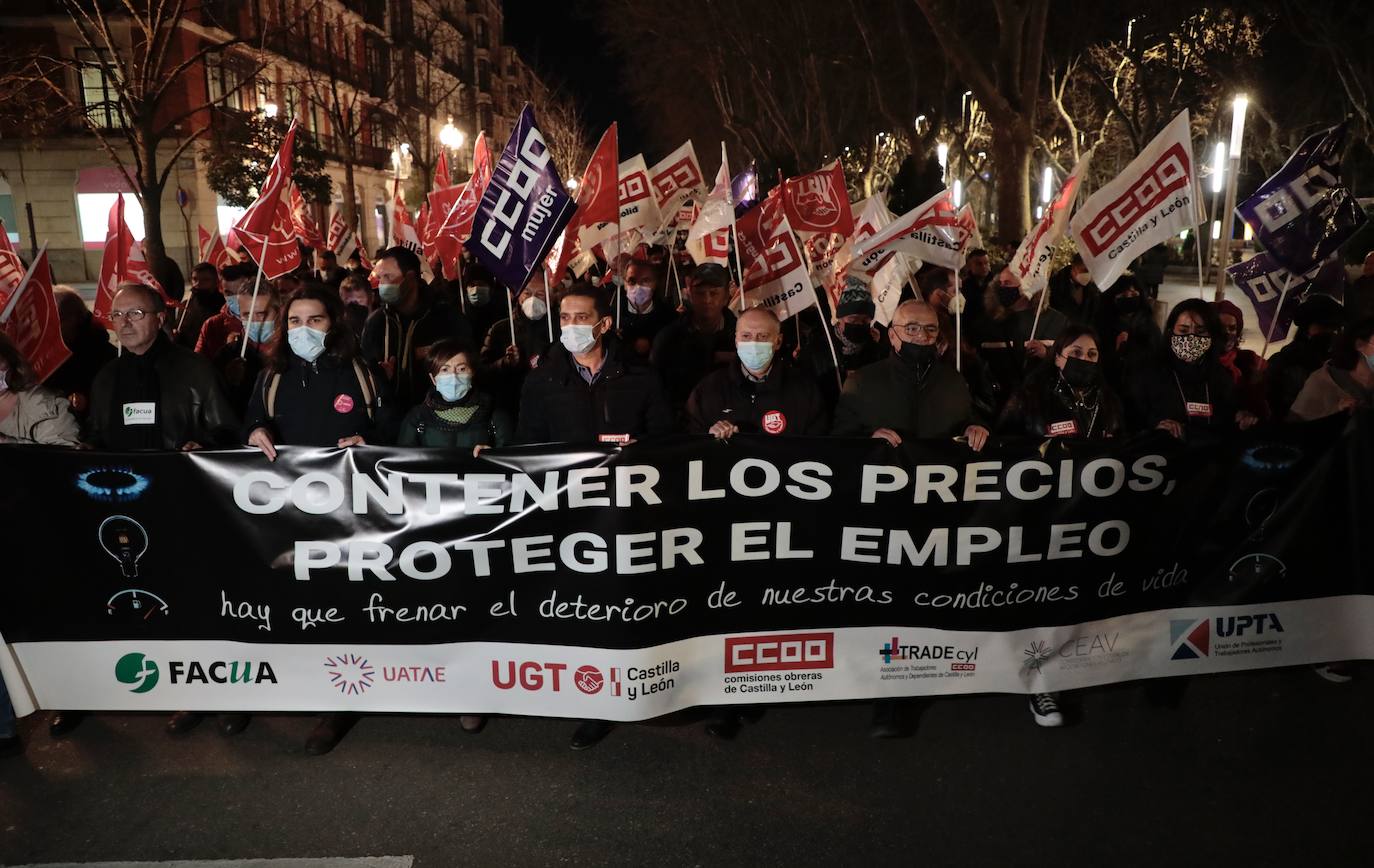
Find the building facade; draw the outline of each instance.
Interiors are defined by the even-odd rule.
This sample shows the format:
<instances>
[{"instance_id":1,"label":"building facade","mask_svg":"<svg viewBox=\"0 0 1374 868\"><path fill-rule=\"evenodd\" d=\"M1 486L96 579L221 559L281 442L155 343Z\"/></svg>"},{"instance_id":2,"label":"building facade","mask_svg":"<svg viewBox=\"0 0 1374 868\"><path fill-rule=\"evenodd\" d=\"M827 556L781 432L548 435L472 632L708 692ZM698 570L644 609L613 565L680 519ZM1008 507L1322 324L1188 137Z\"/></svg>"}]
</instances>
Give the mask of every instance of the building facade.
<instances>
[{"instance_id":1,"label":"building facade","mask_svg":"<svg viewBox=\"0 0 1374 868\"><path fill-rule=\"evenodd\" d=\"M544 87L511 46L502 43L503 15L500 0L202 0L177 23L162 70L180 70L158 106L158 117L177 122L176 134L163 139L156 152L161 166L175 158L162 199L161 227L167 255L185 270L197 260L197 226L225 233L242 209L228 206L206 181L205 156L218 127L250 112L295 118L325 151L332 192L330 206L317 205L316 218L324 229L331 209L342 209L350 179L360 235L369 251L385 244L389 231L393 190L398 187L412 209L424 200L441 149L447 148L454 181L469 175L476 132L484 130L494 151L503 145L525 100L535 100ZM71 63L58 81L89 121L74 116L41 129L0 126L0 220L24 256L46 242L58 282L79 283L97 280L109 211L116 196L125 195L126 218L136 238L143 238L143 214L128 180L88 125L99 124L123 160L130 164L130 150L118 130L128 122L115 85L122 65L108 62L56 3L33 0L21 14L9 3L0 8L0 28L13 44L36 46ZM119 51L139 52L137 31L115 18L109 27ZM187 136L198 139L177 155ZM440 131L452 125L444 145Z\"/></svg>"}]
</instances>

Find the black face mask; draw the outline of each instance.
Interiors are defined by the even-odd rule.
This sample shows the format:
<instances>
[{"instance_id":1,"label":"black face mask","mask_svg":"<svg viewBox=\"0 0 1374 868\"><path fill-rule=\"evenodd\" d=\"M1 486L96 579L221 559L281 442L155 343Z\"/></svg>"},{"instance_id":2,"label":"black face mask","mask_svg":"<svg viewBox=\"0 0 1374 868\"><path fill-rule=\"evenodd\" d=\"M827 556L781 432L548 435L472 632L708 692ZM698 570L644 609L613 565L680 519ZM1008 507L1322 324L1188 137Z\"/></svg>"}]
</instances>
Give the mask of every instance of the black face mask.
<instances>
[{"instance_id":1,"label":"black face mask","mask_svg":"<svg viewBox=\"0 0 1374 868\"><path fill-rule=\"evenodd\" d=\"M1114 303L1116 311L1123 315L1129 315L1135 313L1141 309L1143 300L1140 296L1131 296L1119 295L1114 298Z\"/></svg>"},{"instance_id":2,"label":"black face mask","mask_svg":"<svg viewBox=\"0 0 1374 868\"><path fill-rule=\"evenodd\" d=\"M1096 383L1098 374L1098 364L1083 359L1066 355L1064 366L1061 370L1061 375L1071 386L1081 389L1088 388Z\"/></svg>"},{"instance_id":3,"label":"black face mask","mask_svg":"<svg viewBox=\"0 0 1374 868\"><path fill-rule=\"evenodd\" d=\"M866 344L871 341L872 335L870 326L860 323L848 323L843 326L842 333L847 341L856 344Z\"/></svg>"},{"instance_id":4,"label":"black face mask","mask_svg":"<svg viewBox=\"0 0 1374 868\"><path fill-rule=\"evenodd\" d=\"M999 304L1004 307L1008 308L1012 307L1021 296L1021 292L1018 287L998 285L996 289L996 293Z\"/></svg>"},{"instance_id":5,"label":"black face mask","mask_svg":"<svg viewBox=\"0 0 1374 868\"><path fill-rule=\"evenodd\" d=\"M938 350L936 344L919 344L908 342L902 342L899 352L900 359L911 368L918 370L926 369L935 362L938 356Z\"/></svg>"}]
</instances>

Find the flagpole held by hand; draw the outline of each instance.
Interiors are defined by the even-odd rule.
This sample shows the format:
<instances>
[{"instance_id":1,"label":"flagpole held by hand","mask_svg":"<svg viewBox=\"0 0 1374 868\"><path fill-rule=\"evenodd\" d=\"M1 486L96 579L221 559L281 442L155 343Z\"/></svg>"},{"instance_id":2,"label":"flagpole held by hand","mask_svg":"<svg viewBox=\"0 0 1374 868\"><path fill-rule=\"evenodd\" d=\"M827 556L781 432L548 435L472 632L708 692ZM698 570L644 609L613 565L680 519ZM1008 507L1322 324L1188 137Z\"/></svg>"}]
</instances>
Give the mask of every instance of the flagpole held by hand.
<instances>
[{"instance_id":1,"label":"flagpole held by hand","mask_svg":"<svg viewBox=\"0 0 1374 868\"><path fill-rule=\"evenodd\" d=\"M271 234L269 230L264 236L264 241L262 251L258 263L258 268L255 280L249 311L256 310L256 303L262 279L264 266ZM241 359L245 358L248 341L246 339L241 342L240 353Z\"/></svg>"},{"instance_id":2,"label":"flagpole held by hand","mask_svg":"<svg viewBox=\"0 0 1374 868\"><path fill-rule=\"evenodd\" d=\"M1292 281L1292 272L1289 271L1286 278L1276 307L1268 329L1266 331L1265 339L1261 353L1261 358L1266 358L1268 347L1273 339L1274 330L1276 326Z\"/></svg>"},{"instance_id":3,"label":"flagpole held by hand","mask_svg":"<svg viewBox=\"0 0 1374 868\"><path fill-rule=\"evenodd\" d=\"M953 298L957 300L957 309L955 313L956 333L956 371L962 372L961 364L962 334L962 316L964 305L959 283L959 271L956 267L954 271L954 294ZM1033 327L1032 334L1035 332Z\"/></svg>"}]
</instances>

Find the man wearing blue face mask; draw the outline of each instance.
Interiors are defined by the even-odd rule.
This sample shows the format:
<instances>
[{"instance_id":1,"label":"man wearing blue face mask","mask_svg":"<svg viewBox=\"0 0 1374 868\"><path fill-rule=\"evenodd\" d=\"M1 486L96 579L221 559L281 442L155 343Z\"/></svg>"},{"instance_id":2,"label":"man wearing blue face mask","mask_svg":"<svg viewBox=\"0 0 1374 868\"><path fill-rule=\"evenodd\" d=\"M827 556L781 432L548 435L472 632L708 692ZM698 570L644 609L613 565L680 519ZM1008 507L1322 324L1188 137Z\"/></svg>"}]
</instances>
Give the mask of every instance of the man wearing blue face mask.
<instances>
[{"instance_id":1,"label":"man wearing blue face mask","mask_svg":"<svg viewBox=\"0 0 1374 868\"><path fill-rule=\"evenodd\" d=\"M606 292L584 284L575 286L564 295L559 305L560 343L550 349L542 363L527 376L522 389L516 441L520 443L575 442L597 441L620 444L670 433L674 424L657 374L628 356L612 334L613 320Z\"/></svg>"},{"instance_id":2,"label":"man wearing blue face mask","mask_svg":"<svg viewBox=\"0 0 1374 868\"><path fill-rule=\"evenodd\" d=\"M224 293L224 306L202 324L199 335L194 347L195 351L213 360L224 346L238 338L243 332L241 305L238 297L245 289L251 294L257 270L253 263L238 263L223 268L221 285ZM270 286L264 282L263 287Z\"/></svg>"},{"instance_id":3,"label":"man wearing blue face mask","mask_svg":"<svg viewBox=\"0 0 1374 868\"><path fill-rule=\"evenodd\" d=\"M687 402L688 430L693 433L708 433L719 439L727 439L737 433L822 436L828 433L829 421L823 399L812 378L790 366L785 355L777 354L782 342L781 325L775 314L765 308L753 308L740 315L736 322L735 337L738 364L713 372L695 387Z\"/></svg>"},{"instance_id":4,"label":"man wearing blue face mask","mask_svg":"<svg viewBox=\"0 0 1374 868\"><path fill-rule=\"evenodd\" d=\"M640 360L647 360L654 340L658 333L677 319L677 311L665 301L660 292L661 271L657 265L645 259L632 259L626 268L624 289L620 296L622 306L618 323L618 332L623 345Z\"/></svg>"},{"instance_id":5,"label":"man wearing blue face mask","mask_svg":"<svg viewBox=\"0 0 1374 868\"><path fill-rule=\"evenodd\" d=\"M428 389L429 383L424 359L427 348L439 340L450 338L471 341L473 334L470 325L459 310L431 289L422 279L420 259L407 248L397 246L387 250L377 262L373 273L379 282L378 291L382 306L368 317L362 336L362 353L368 360L379 365L394 388L398 404L408 406L420 400Z\"/></svg>"},{"instance_id":6,"label":"man wearing blue face mask","mask_svg":"<svg viewBox=\"0 0 1374 868\"><path fill-rule=\"evenodd\" d=\"M280 313L280 297L275 288L268 284L261 285L254 299L252 281L247 281L241 286L237 300L241 315L238 330L211 360L226 386L226 394L235 411L242 416L246 411L255 382L273 351L278 337L277 324ZM248 340L246 351L241 353L240 341Z\"/></svg>"}]
</instances>

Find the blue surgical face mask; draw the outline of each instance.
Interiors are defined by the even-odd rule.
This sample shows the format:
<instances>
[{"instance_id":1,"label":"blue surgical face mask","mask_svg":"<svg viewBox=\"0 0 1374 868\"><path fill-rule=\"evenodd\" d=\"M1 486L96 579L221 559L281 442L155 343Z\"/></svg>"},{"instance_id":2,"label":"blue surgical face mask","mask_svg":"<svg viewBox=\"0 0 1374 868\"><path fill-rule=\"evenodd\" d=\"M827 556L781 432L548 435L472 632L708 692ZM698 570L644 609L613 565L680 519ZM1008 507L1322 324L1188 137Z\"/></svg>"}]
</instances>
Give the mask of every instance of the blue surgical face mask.
<instances>
[{"instance_id":1,"label":"blue surgical face mask","mask_svg":"<svg viewBox=\"0 0 1374 868\"><path fill-rule=\"evenodd\" d=\"M584 354L592 349L597 344L593 325L570 325L562 327L560 340L566 349L574 355Z\"/></svg>"},{"instance_id":2,"label":"blue surgical face mask","mask_svg":"<svg viewBox=\"0 0 1374 868\"><path fill-rule=\"evenodd\" d=\"M1370 369L1374 371L1374 354L1371 354L1364 356L1366 362Z\"/></svg>"},{"instance_id":3,"label":"blue surgical face mask","mask_svg":"<svg viewBox=\"0 0 1374 868\"><path fill-rule=\"evenodd\" d=\"M227 309L231 316L237 317L241 316L240 304L237 293L232 293L224 297Z\"/></svg>"},{"instance_id":4,"label":"blue surgical face mask","mask_svg":"<svg viewBox=\"0 0 1374 868\"><path fill-rule=\"evenodd\" d=\"M259 322L249 322L245 324L245 331L247 339L252 342L260 344L265 343L271 339L274 333L275 326L275 322L271 319Z\"/></svg>"},{"instance_id":5,"label":"blue surgical face mask","mask_svg":"<svg viewBox=\"0 0 1374 868\"><path fill-rule=\"evenodd\" d=\"M470 286L466 288L467 299L469 303L480 305L488 303L491 293L491 287L483 285Z\"/></svg>"},{"instance_id":6,"label":"blue surgical face mask","mask_svg":"<svg viewBox=\"0 0 1374 868\"><path fill-rule=\"evenodd\" d=\"M323 353L325 346L326 332L306 326L288 329L288 343L292 351L299 357L308 362L313 362Z\"/></svg>"},{"instance_id":7,"label":"blue surgical face mask","mask_svg":"<svg viewBox=\"0 0 1374 868\"><path fill-rule=\"evenodd\" d=\"M758 372L767 368L775 354L772 342L746 341L737 343L737 353L744 367L752 372Z\"/></svg>"},{"instance_id":8,"label":"blue surgical face mask","mask_svg":"<svg viewBox=\"0 0 1374 868\"><path fill-rule=\"evenodd\" d=\"M400 301L402 296L402 288L401 284L395 283L381 283L378 288L379 297L383 303L394 305Z\"/></svg>"},{"instance_id":9,"label":"blue surgical face mask","mask_svg":"<svg viewBox=\"0 0 1374 868\"><path fill-rule=\"evenodd\" d=\"M442 372L435 377L435 385L436 389L444 400L451 403L462 400L470 391L473 377L469 374L459 374L448 372Z\"/></svg>"}]
</instances>

